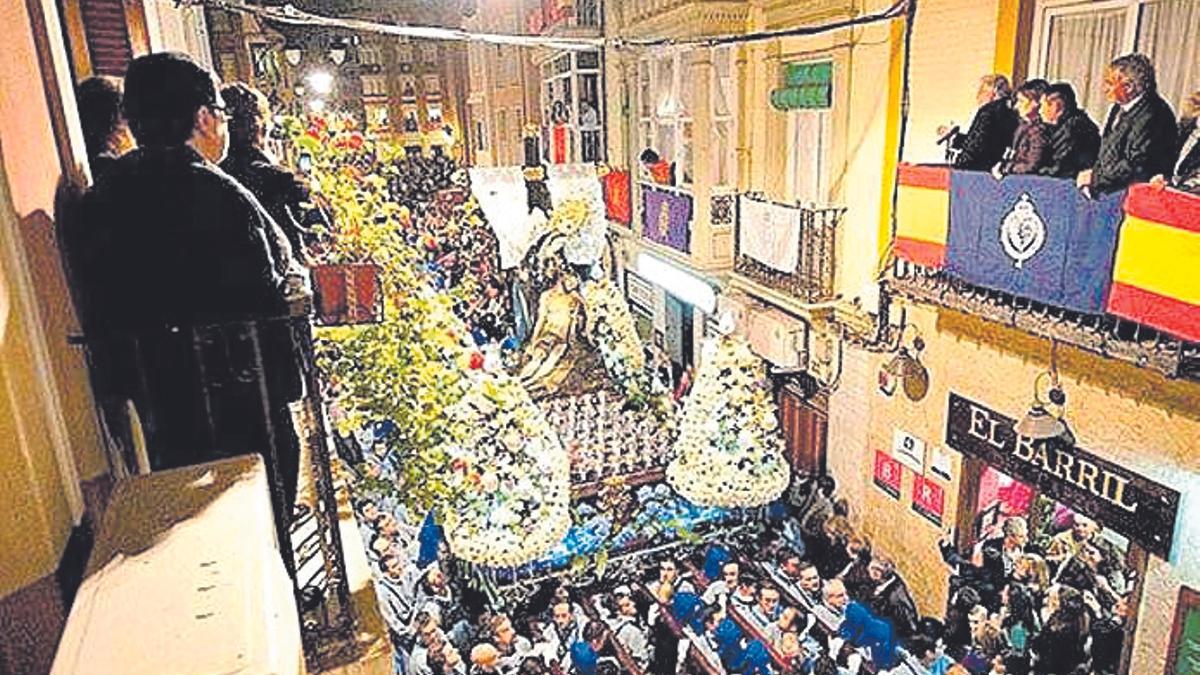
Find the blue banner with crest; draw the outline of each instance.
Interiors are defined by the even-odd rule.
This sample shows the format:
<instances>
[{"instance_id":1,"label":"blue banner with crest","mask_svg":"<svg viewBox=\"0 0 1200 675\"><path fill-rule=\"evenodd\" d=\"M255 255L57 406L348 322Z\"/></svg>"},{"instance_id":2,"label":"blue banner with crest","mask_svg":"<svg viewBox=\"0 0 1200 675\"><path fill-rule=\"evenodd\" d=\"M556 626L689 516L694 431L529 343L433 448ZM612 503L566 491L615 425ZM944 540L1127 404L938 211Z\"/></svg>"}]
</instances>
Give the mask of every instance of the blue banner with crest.
<instances>
[{"instance_id":1,"label":"blue banner with crest","mask_svg":"<svg viewBox=\"0 0 1200 675\"><path fill-rule=\"evenodd\" d=\"M945 268L948 274L969 283L1069 310L1097 314L1103 313L1112 279L1113 259L1122 216L1123 191L1091 200L1078 190L1073 181L1039 176L1007 176L1000 180L988 173L954 171L950 183L950 217Z\"/></svg>"}]
</instances>

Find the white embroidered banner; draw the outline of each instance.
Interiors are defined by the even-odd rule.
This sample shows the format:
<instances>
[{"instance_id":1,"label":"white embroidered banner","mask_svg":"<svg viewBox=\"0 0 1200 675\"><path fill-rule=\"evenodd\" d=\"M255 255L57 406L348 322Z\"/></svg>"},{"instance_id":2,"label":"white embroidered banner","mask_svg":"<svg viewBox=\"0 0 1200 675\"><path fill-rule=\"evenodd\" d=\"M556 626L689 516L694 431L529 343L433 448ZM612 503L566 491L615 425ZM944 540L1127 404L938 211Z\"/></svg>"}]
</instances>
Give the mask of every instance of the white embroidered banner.
<instances>
[{"instance_id":1,"label":"white embroidered banner","mask_svg":"<svg viewBox=\"0 0 1200 675\"><path fill-rule=\"evenodd\" d=\"M738 247L741 253L774 269L793 274L798 268L802 210L794 207L787 207L749 198L743 195L739 198L740 206Z\"/></svg>"},{"instance_id":2,"label":"white embroidered banner","mask_svg":"<svg viewBox=\"0 0 1200 675\"><path fill-rule=\"evenodd\" d=\"M577 235L566 242L564 254L570 263L583 265L592 264L599 259L606 241L607 227L603 189L594 164L580 163L547 166L547 184L555 209L566 200L581 199L589 203L591 216L588 223Z\"/></svg>"},{"instance_id":3,"label":"white embroidered banner","mask_svg":"<svg viewBox=\"0 0 1200 675\"><path fill-rule=\"evenodd\" d=\"M469 168L472 192L498 240L501 266L504 270L520 265L546 219L540 210L529 213L526 188L521 167Z\"/></svg>"}]
</instances>

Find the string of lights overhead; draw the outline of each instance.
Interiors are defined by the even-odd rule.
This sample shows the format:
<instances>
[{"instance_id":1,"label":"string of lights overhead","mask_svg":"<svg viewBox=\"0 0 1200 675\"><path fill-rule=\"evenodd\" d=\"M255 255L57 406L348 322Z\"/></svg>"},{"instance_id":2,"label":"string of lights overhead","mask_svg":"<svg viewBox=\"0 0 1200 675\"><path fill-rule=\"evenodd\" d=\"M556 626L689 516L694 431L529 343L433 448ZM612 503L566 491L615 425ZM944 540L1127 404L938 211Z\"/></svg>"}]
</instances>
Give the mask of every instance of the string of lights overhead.
<instances>
[{"instance_id":1,"label":"string of lights overhead","mask_svg":"<svg viewBox=\"0 0 1200 675\"><path fill-rule=\"evenodd\" d=\"M473 42L524 47L538 47L574 51L590 51L605 47L621 49L646 49L683 46L714 46L757 42L781 38L813 35L901 18L906 15L911 0L899 0L882 11L827 23L781 30L682 38L665 37L655 38L583 38L480 32L434 26L388 23L349 17L327 16L301 10L290 4L279 6L263 6L250 4L242 0L189 0L188 4L207 6L228 11L249 14L265 20L291 25L335 28L421 39Z\"/></svg>"}]
</instances>

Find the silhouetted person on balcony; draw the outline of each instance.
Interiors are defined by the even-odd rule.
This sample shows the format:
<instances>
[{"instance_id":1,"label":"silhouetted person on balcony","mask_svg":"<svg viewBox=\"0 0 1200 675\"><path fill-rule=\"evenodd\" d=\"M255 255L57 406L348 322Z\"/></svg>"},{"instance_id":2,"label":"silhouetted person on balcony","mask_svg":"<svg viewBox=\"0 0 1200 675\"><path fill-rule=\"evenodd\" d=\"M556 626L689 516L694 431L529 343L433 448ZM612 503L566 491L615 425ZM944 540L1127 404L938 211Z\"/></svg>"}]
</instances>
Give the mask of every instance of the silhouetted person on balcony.
<instances>
[{"instance_id":1,"label":"silhouetted person on balcony","mask_svg":"<svg viewBox=\"0 0 1200 675\"><path fill-rule=\"evenodd\" d=\"M1059 82L1051 85L1043 97L1039 109L1039 114L1049 130L1049 142L1046 161L1036 172L1041 175L1074 179L1080 172L1089 168L1095 163L1100 143L1099 129L1086 112L1078 107L1075 91L1069 83Z\"/></svg>"},{"instance_id":2,"label":"silhouetted person on balcony","mask_svg":"<svg viewBox=\"0 0 1200 675\"><path fill-rule=\"evenodd\" d=\"M999 174L1034 174L1045 161L1047 146L1047 132L1038 112L1042 97L1049 85L1045 80L1033 79L1020 86L1014 95L1014 109L1019 120L1007 159L999 164L997 168Z\"/></svg>"},{"instance_id":3,"label":"silhouetted person on balcony","mask_svg":"<svg viewBox=\"0 0 1200 675\"><path fill-rule=\"evenodd\" d=\"M217 167L227 149L227 118L215 76L182 53L156 53L133 60L126 74L123 110L140 148L125 154L84 199L85 235L99 263L82 282L97 290L99 319L88 337L128 345L136 354L138 389L134 397L147 429L151 467L165 469L251 452L267 455L268 472L283 485L289 506L297 484L298 446L286 404L299 393L299 377L292 345L271 344L268 328L256 338L239 320L287 315L290 287L302 294L302 284L289 283L277 271L266 234L275 226L255 196ZM262 356L262 377L257 377L256 345ZM272 446L277 451L278 465L270 460ZM264 383L268 401L260 396Z\"/></svg>"},{"instance_id":4,"label":"silhouetted person on balcony","mask_svg":"<svg viewBox=\"0 0 1200 675\"><path fill-rule=\"evenodd\" d=\"M121 156L136 145L121 111L122 93L120 79L99 76L86 79L76 88L76 101L93 182L105 179ZM87 181L82 174L69 174L60 184L56 200L56 234L75 307L86 333L98 322L92 289L81 280L89 277L98 260L88 240L79 238L84 234L84 221L81 204ZM122 354L94 343L87 354L93 389L101 415L103 429L117 456L113 458L125 467L113 467L116 478L124 477L124 469L135 467L136 461L127 405L132 384L123 378L131 370L122 361Z\"/></svg>"},{"instance_id":5,"label":"silhouetted person on balcony","mask_svg":"<svg viewBox=\"0 0 1200 675\"><path fill-rule=\"evenodd\" d=\"M1109 113L1095 166L1079 174L1076 184L1090 193L1118 192L1133 183L1149 181L1153 176L1171 174L1175 164L1177 127L1174 114L1169 105L1157 93L1154 67L1146 56L1136 53L1119 57L1111 62L1104 75L1105 95L1114 105Z\"/></svg>"},{"instance_id":6,"label":"silhouetted person on balcony","mask_svg":"<svg viewBox=\"0 0 1200 675\"><path fill-rule=\"evenodd\" d=\"M310 232L303 224L312 210L308 205L309 192L306 186L294 173L279 165L264 152L264 144L270 126L271 114L266 96L245 84L239 82L227 85L220 90L229 116L229 149L227 157L220 163L220 167L250 190L266 209L278 227L271 235L272 251L278 263L286 262L288 257L306 260L304 238Z\"/></svg>"},{"instance_id":7,"label":"silhouetted person on balcony","mask_svg":"<svg viewBox=\"0 0 1200 675\"><path fill-rule=\"evenodd\" d=\"M1009 105L1010 86L1006 76L992 73L981 78L977 96L978 109L967 132L953 137L950 142L952 150L956 152L952 165L955 169L987 171L1003 160L1007 149L1012 141L1019 121ZM939 136L945 136L948 132L944 129L939 129Z\"/></svg>"},{"instance_id":8,"label":"silhouetted person on balcony","mask_svg":"<svg viewBox=\"0 0 1200 675\"><path fill-rule=\"evenodd\" d=\"M120 80L112 77L99 76L86 79L77 86L76 100L88 158L94 182L96 182L110 170L118 158L135 147L135 142L121 111L122 95Z\"/></svg>"}]
</instances>

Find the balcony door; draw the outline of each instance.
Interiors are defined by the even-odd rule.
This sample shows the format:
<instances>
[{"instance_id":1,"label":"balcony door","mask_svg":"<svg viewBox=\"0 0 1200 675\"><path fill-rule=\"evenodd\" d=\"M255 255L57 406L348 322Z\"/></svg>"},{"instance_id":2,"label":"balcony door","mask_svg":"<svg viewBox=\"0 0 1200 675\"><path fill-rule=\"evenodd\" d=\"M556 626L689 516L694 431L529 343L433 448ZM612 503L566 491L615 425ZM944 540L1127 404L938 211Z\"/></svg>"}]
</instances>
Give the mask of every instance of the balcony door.
<instances>
[{"instance_id":1,"label":"balcony door","mask_svg":"<svg viewBox=\"0 0 1200 675\"><path fill-rule=\"evenodd\" d=\"M1099 2L1079 0L1043 0L1038 4L1033 45L1034 73L1052 81L1068 81L1075 87L1080 105L1099 123L1103 123L1109 108L1104 96L1102 83L1105 66L1115 57L1135 51L1144 53L1154 62L1160 94L1177 110L1186 96L1200 86L1200 0L1106 0Z\"/></svg>"},{"instance_id":2,"label":"balcony door","mask_svg":"<svg viewBox=\"0 0 1200 675\"><path fill-rule=\"evenodd\" d=\"M795 474L824 475L826 471L826 458L828 427L828 417L827 398L819 394L807 398L801 389L792 383L787 383L778 390L778 416L786 447L787 457Z\"/></svg>"}]
</instances>

